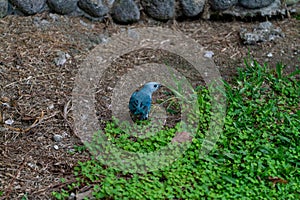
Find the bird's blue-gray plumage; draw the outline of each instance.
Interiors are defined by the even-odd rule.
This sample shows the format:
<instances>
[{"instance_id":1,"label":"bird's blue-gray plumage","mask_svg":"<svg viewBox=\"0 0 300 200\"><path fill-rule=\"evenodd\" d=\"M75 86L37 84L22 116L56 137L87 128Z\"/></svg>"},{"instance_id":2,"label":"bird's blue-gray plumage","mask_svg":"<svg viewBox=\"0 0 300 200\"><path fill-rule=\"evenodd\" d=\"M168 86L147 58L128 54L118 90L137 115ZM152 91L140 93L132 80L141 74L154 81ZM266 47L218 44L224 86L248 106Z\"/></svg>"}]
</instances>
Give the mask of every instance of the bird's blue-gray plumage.
<instances>
[{"instance_id":1,"label":"bird's blue-gray plumage","mask_svg":"<svg viewBox=\"0 0 300 200\"><path fill-rule=\"evenodd\" d=\"M129 104L129 109L132 114L140 117L140 120L144 120L148 119L149 114L151 107L152 99L152 95L156 90L160 88L161 85L159 83L153 82L148 82L150 83L146 83L140 90L133 93L130 99Z\"/></svg>"}]
</instances>

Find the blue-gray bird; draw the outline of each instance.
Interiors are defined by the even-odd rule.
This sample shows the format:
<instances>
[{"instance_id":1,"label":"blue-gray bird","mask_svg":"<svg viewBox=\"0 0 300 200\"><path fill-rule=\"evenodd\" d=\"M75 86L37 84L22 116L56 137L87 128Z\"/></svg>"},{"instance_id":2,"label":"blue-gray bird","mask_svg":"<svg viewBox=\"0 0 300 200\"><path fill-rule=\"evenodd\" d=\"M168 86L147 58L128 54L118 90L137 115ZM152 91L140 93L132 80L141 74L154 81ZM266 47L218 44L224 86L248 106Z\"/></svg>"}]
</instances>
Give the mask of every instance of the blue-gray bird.
<instances>
[{"instance_id":1,"label":"blue-gray bird","mask_svg":"<svg viewBox=\"0 0 300 200\"><path fill-rule=\"evenodd\" d=\"M131 96L129 103L129 109L132 114L139 117L140 120L144 120L148 119L149 113L151 108L152 98L152 94L161 87L161 84L160 84L156 82L147 82L139 91L135 91Z\"/></svg>"}]
</instances>

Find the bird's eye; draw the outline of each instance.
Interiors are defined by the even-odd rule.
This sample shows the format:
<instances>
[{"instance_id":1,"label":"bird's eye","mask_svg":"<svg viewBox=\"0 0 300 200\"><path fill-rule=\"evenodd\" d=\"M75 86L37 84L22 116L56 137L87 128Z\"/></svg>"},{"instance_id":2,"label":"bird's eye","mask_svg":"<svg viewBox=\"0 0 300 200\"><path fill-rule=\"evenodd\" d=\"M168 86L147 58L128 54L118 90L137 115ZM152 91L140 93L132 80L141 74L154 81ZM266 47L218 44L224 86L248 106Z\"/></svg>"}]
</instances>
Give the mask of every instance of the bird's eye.
<instances>
[{"instance_id":1,"label":"bird's eye","mask_svg":"<svg viewBox=\"0 0 300 200\"><path fill-rule=\"evenodd\" d=\"M156 89L158 85L155 84L154 86Z\"/></svg>"}]
</instances>

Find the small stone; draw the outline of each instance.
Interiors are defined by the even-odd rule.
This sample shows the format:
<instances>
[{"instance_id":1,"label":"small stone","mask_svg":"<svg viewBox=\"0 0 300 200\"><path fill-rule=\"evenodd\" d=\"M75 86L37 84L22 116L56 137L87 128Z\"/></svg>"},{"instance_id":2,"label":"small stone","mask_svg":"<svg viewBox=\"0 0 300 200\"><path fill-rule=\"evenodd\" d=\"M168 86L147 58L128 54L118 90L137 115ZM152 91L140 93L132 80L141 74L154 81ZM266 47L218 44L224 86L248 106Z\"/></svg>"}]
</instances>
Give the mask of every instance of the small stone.
<instances>
[{"instance_id":1,"label":"small stone","mask_svg":"<svg viewBox=\"0 0 300 200\"><path fill-rule=\"evenodd\" d=\"M214 52L210 51L206 51L204 55L204 57L208 58L212 58L214 54Z\"/></svg>"},{"instance_id":2,"label":"small stone","mask_svg":"<svg viewBox=\"0 0 300 200\"><path fill-rule=\"evenodd\" d=\"M59 15L58 15L54 13L50 13L49 16L53 21L58 21L59 19Z\"/></svg>"},{"instance_id":3,"label":"small stone","mask_svg":"<svg viewBox=\"0 0 300 200\"><path fill-rule=\"evenodd\" d=\"M128 36L134 39L138 39L139 38L139 34L134 30L130 29L128 29Z\"/></svg>"},{"instance_id":4,"label":"small stone","mask_svg":"<svg viewBox=\"0 0 300 200\"><path fill-rule=\"evenodd\" d=\"M182 4L183 14L188 17L192 17L196 16L202 12L203 11L204 3L205 5L205 0L180 0L181 6Z\"/></svg>"},{"instance_id":5,"label":"small stone","mask_svg":"<svg viewBox=\"0 0 300 200\"><path fill-rule=\"evenodd\" d=\"M108 43L109 39L106 35L102 34L99 35L99 40L101 44L105 44Z\"/></svg>"},{"instance_id":6,"label":"small stone","mask_svg":"<svg viewBox=\"0 0 300 200\"><path fill-rule=\"evenodd\" d=\"M54 109L54 104L50 104L48 107L49 111L50 110Z\"/></svg>"},{"instance_id":7,"label":"small stone","mask_svg":"<svg viewBox=\"0 0 300 200\"><path fill-rule=\"evenodd\" d=\"M75 151L76 150L72 148L68 150L70 153L74 153Z\"/></svg>"},{"instance_id":8,"label":"small stone","mask_svg":"<svg viewBox=\"0 0 300 200\"><path fill-rule=\"evenodd\" d=\"M67 132L63 132L62 135L62 137L68 137L69 136Z\"/></svg>"},{"instance_id":9,"label":"small stone","mask_svg":"<svg viewBox=\"0 0 300 200\"><path fill-rule=\"evenodd\" d=\"M46 0L10 0L11 3L15 6L22 12L26 15L34 15L34 14L42 12L46 6Z\"/></svg>"},{"instance_id":10,"label":"small stone","mask_svg":"<svg viewBox=\"0 0 300 200\"><path fill-rule=\"evenodd\" d=\"M254 28L252 32L247 31L246 29L242 29L240 32L240 36L244 43L245 44L255 44L259 42L273 41L274 40L281 37L284 37L285 35L281 30L280 28L274 28L272 24L273 23L266 21L268 22L263 22Z\"/></svg>"},{"instance_id":11,"label":"small stone","mask_svg":"<svg viewBox=\"0 0 300 200\"><path fill-rule=\"evenodd\" d=\"M49 25L51 23L47 20L43 19L41 21L41 25Z\"/></svg>"},{"instance_id":12,"label":"small stone","mask_svg":"<svg viewBox=\"0 0 300 200\"><path fill-rule=\"evenodd\" d=\"M273 28L273 24L269 21L264 21L266 22L262 22L258 25L257 29L264 30L271 30L269 29Z\"/></svg>"},{"instance_id":13,"label":"small stone","mask_svg":"<svg viewBox=\"0 0 300 200\"><path fill-rule=\"evenodd\" d=\"M58 58L57 56L54 60L54 61L57 67L58 66L63 66L66 62L69 57L70 59L70 55L67 53L60 51L57 53Z\"/></svg>"},{"instance_id":14,"label":"small stone","mask_svg":"<svg viewBox=\"0 0 300 200\"><path fill-rule=\"evenodd\" d=\"M167 20L173 19L175 16L175 0L141 0L141 4L145 10L146 13L150 16L155 19L164 21Z\"/></svg>"},{"instance_id":15,"label":"small stone","mask_svg":"<svg viewBox=\"0 0 300 200\"><path fill-rule=\"evenodd\" d=\"M10 104L8 103L2 103L2 106L5 107L10 108Z\"/></svg>"},{"instance_id":16,"label":"small stone","mask_svg":"<svg viewBox=\"0 0 300 200\"><path fill-rule=\"evenodd\" d=\"M15 122L13 121L15 120L9 119L5 121L5 124L10 125L11 125Z\"/></svg>"},{"instance_id":17,"label":"small stone","mask_svg":"<svg viewBox=\"0 0 300 200\"><path fill-rule=\"evenodd\" d=\"M268 6L276 0L254 0L256 1L252 0L239 0L239 4L246 8L253 9L262 8Z\"/></svg>"},{"instance_id":18,"label":"small stone","mask_svg":"<svg viewBox=\"0 0 300 200\"><path fill-rule=\"evenodd\" d=\"M95 3L91 0L79 0L78 3L78 7L84 11L91 16L94 17L99 18L97 17L102 17L108 13L109 12L109 8L107 6L103 5L102 0L97 1L97 3Z\"/></svg>"},{"instance_id":19,"label":"small stone","mask_svg":"<svg viewBox=\"0 0 300 200\"><path fill-rule=\"evenodd\" d=\"M136 22L140 19L140 12L138 7L136 3L132 0L118 0L114 2L114 3L111 10L113 20L117 22L118 23L126 24Z\"/></svg>"},{"instance_id":20,"label":"small stone","mask_svg":"<svg viewBox=\"0 0 300 200\"><path fill-rule=\"evenodd\" d=\"M77 199L75 193L72 192L68 198L70 200L72 200ZM84 198L83 197L83 199L84 199Z\"/></svg>"},{"instance_id":21,"label":"small stone","mask_svg":"<svg viewBox=\"0 0 300 200\"><path fill-rule=\"evenodd\" d=\"M286 5L288 5L289 6L297 3L300 2L300 0L285 0Z\"/></svg>"},{"instance_id":22,"label":"small stone","mask_svg":"<svg viewBox=\"0 0 300 200\"><path fill-rule=\"evenodd\" d=\"M49 25L50 23L50 22L44 19L42 19L39 17L34 17L33 21L35 25L39 27L43 27Z\"/></svg>"},{"instance_id":23,"label":"small stone","mask_svg":"<svg viewBox=\"0 0 300 200\"><path fill-rule=\"evenodd\" d=\"M238 0L210 0L210 2L209 0L210 4L214 10L225 10L237 4L238 2Z\"/></svg>"},{"instance_id":24,"label":"small stone","mask_svg":"<svg viewBox=\"0 0 300 200\"><path fill-rule=\"evenodd\" d=\"M269 58L273 57L273 54L272 53L268 53L267 56Z\"/></svg>"},{"instance_id":25,"label":"small stone","mask_svg":"<svg viewBox=\"0 0 300 200\"><path fill-rule=\"evenodd\" d=\"M224 14L235 17L240 17L242 18L247 17L245 18L252 17L260 17L261 19L264 18L269 18L273 16L285 15L286 13L286 9L282 7L281 0L274 0L274 2L269 5L265 7L254 9L246 9L240 4L222 12L222 14ZM290 12L292 13L291 9Z\"/></svg>"},{"instance_id":26,"label":"small stone","mask_svg":"<svg viewBox=\"0 0 300 200\"><path fill-rule=\"evenodd\" d=\"M63 136L56 134L53 136L53 140L56 142L61 142L63 138Z\"/></svg>"},{"instance_id":27,"label":"small stone","mask_svg":"<svg viewBox=\"0 0 300 200\"><path fill-rule=\"evenodd\" d=\"M7 14L8 16L8 1L6 0L0 0L0 18L2 18L6 16Z\"/></svg>"},{"instance_id":28,"label":"small stone","mask_svg":"<svg viewBox=\"0 0 300 200\"><path fill-rule=\"evenodd\" d=\"M87 23L82 20L80 20L80 24L88 28L92 29L96 26L93 24Z\"/></svg>"},{"instance_id":29,"label":"small stone","mask_svg":"<svg viewBox=\"0 0 300 200\"><path fill-rule=\"evenodd\" d=\"M28 162L30 163L26 164L31 168L37 170L38 168L38 166L36 164Z\"/></svg>"},{"instance_id":30,"label":"small stone","mask_svg":"<svg viewBox=\"0 0 300 200\"><path fill-rule=\"evenodd\" d=\"M57 149L58 151L59 147L58 145L54 145L53 147L56 151Z\"/></svg>"},{"instance_id":31,"label":"small stone","mask_svg":"<svg viewBox=\"0 0 300 200\"><path fill-rule=\"evenodd\" d=\"M65 15L63 14L69 14L75 11L77 7L77 4L78 0L48 0L48 6L55 12L59 14Z\"/></svg>"}]
</instances>

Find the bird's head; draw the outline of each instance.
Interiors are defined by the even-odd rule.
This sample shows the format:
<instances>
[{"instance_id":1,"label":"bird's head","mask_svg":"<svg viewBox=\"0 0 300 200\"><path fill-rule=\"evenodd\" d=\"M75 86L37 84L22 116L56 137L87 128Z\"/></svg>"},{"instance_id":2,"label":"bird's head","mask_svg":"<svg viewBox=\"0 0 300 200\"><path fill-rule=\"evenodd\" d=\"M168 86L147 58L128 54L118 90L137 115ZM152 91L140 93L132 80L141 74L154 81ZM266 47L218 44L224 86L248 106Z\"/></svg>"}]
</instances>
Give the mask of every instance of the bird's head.
<instances>
[{"instance_id":1,"label":"bird's head","mask_svg":"<svg viewBox=\"0 0 300 200\"><path fill-rule=\"evenodd\" d=\"M149 82L145 84L143 88L144 89L150 91L152 93L159 89L161 86L162 85L156 82Z\"/></svg>"}]
</instances>

